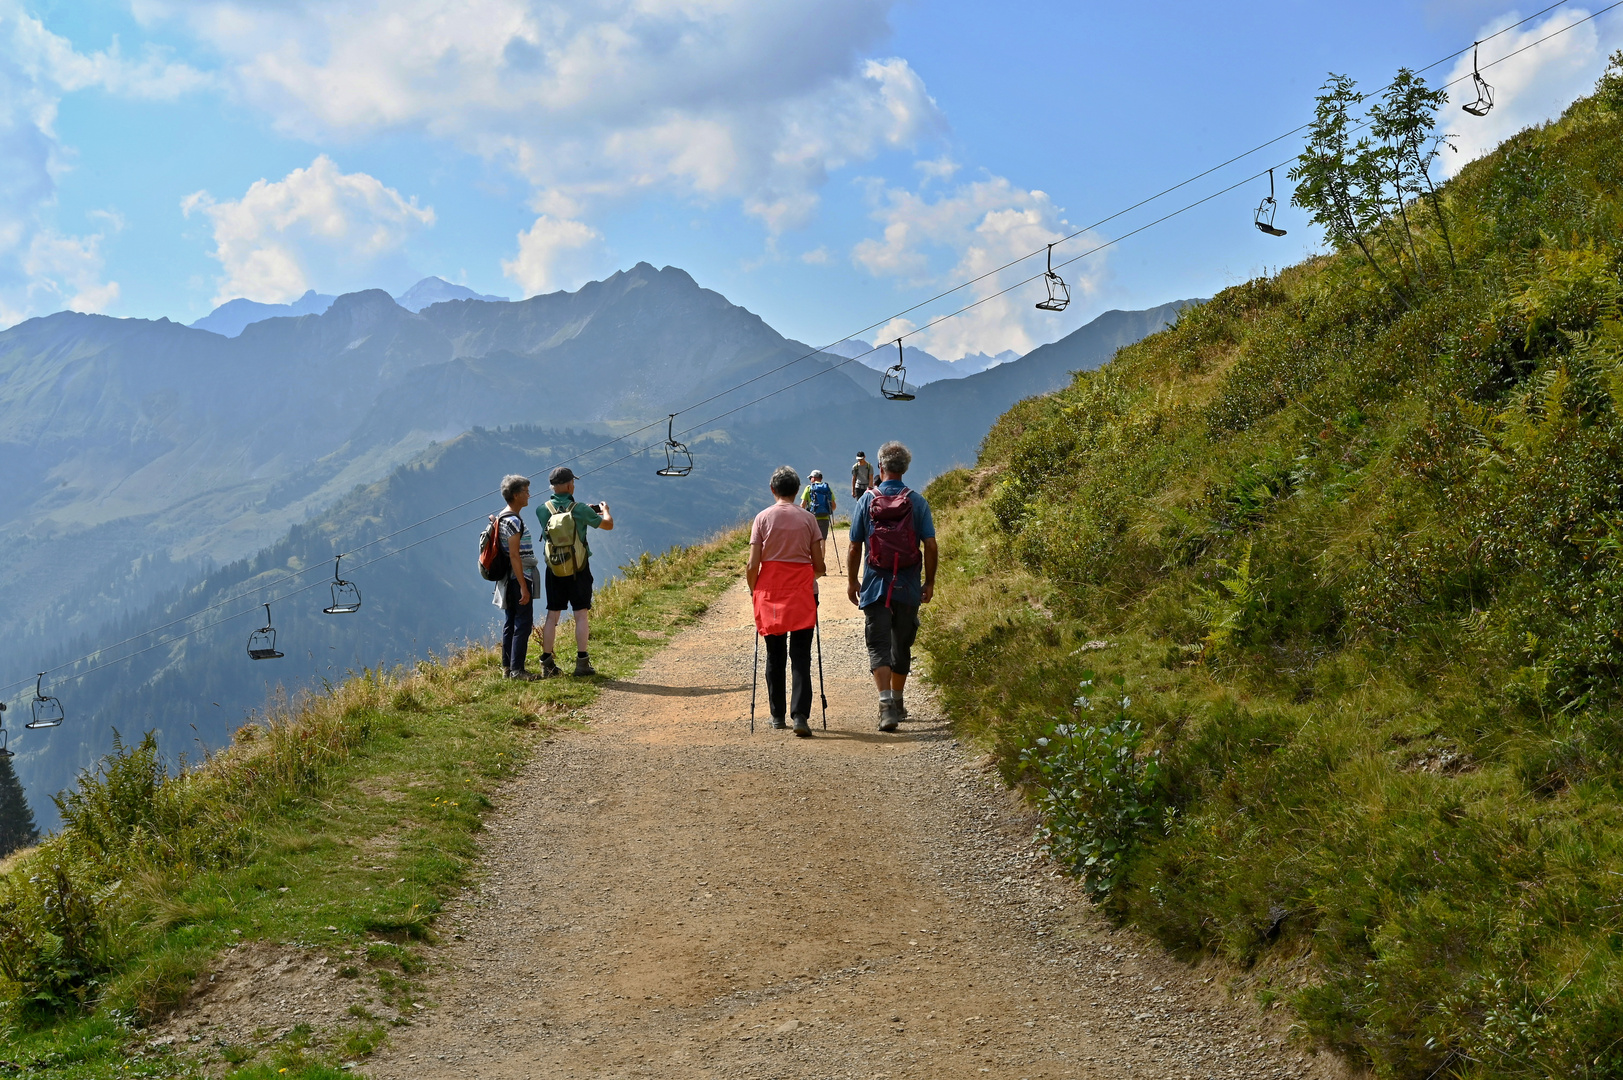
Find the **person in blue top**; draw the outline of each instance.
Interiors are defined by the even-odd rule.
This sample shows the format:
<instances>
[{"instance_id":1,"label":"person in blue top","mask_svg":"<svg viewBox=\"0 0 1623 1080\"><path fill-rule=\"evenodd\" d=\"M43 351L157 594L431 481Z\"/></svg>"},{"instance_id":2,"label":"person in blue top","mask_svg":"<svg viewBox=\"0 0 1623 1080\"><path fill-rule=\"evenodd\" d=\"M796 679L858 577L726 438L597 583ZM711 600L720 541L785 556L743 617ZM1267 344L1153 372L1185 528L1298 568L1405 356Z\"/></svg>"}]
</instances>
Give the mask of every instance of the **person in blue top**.
<instances>
[{"instance_id":1,"label":"person in blue top","mask_svg":"<svg viewBox=\"0 0 1623 1080\"><path fill-rule=\"evenodd\" d=\"M531 481L523 475L511 474L504 477L500 489L506 505L497 519L498 541L510 560L510 573L496 585L493 603L504 611L505 617L502 638L503 671L507 678L531 681L541 677L526 670L528 644L533 628L533 597L539 590L538 564L531 536L523 520L522 511L529 503Z\"/></svg>"},{"instance_id":2,"label":"person in blue top","mask_svg":"<svg viewBox=\"0 0 1623 1080\"><path fill-rule=\"evenodd\" d=\"M891 732L907 717L902 692L911 666L911 650L919 627L918 608L932 599L939 555L931 509L922 495L907 488L902 479L911 462L911 454L901 442L890 441L878 450L879 484L862 495L852 513L847 560L848 598L863 611L870 666L879 694L879 731Z\"/></svg>"},{"instance_id":3,"label":"person in blue top","mask_svg":"<svg viewBox=\"0 0 1623 1080\"><path fill-rule=\"evenodd\" d=\"M800 505L813 514L818 523L822 539L826 541L828 537L833 513L838 508L831 486L826 483L820 470L813 469L809 474L809 481L801 496Z\"/></svg>"}]
</instances>

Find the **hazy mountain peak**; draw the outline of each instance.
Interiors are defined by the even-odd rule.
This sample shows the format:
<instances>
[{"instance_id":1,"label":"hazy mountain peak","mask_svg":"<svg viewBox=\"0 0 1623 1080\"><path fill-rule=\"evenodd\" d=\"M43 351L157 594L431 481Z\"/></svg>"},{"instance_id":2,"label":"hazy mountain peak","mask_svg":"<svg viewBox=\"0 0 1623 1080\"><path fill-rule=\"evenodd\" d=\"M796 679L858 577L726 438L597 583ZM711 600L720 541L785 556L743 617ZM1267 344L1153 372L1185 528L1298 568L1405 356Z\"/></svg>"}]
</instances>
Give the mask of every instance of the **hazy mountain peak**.
<instances>
[{"instance_id":1,"label":"hazy mountain peak","mask_svg":"<svg viewBox=\"0 0 1623 1080\"><path fill-rule=\"evenodd\" d=\"M227 337L237 337L247 325L271 318L324 313L337 297L327 294L319 294L312 289L296 300L287 304L268 304L241 298L230 300L216 308L208 315L190 324L191 328L206 330Z\"/></svg>"},{"instance_id":2,"label":"hazy mountain peak","mask_svg":"<svg viewBox=\"0 0 1623 1080\"><path fill-rule=\"evenodd\" d=\"M459 300L476 300L490 302L510 302L508 297L478 293L465 286L449 282L437 276L430 276L421 280L393 299L402 307L415 313L435 303Z\"/></svg>"}]
</instances>

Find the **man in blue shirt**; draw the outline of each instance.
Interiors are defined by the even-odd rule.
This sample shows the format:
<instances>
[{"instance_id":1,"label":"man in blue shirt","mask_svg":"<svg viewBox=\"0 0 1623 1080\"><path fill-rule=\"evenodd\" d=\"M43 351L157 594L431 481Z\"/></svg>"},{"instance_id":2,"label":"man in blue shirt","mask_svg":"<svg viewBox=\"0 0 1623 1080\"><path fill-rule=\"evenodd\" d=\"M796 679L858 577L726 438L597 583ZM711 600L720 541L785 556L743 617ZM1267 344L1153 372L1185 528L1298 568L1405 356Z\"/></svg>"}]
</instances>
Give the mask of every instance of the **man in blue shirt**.
<instances>
[{"instance_id":1,"label":"man in blue shirt","mask_svg":"<svg viewBox=\"0 0 1623 1080\"><path fill-rule=\"evenodd\" d=\"M879 731L893 732L906 716L902 692L911 666L911 649L917 634L919 606L932 600L938 553L932 514L925 497L907 488L902 479L912 460L909 450L897 441L884 443L877 455L881 483L862 494L852 514L847 560L848 598L863 611L870 666L879 694ZM876 497L884 504L894 503L904 492L911 506L910 529L904 521L877 521L873 512ZM867 558L871 547L878 558ZM922 545L922 560L918 556L918 546ZM859 586L859 568L864 568Z\"/></svg>"}]
</instances>

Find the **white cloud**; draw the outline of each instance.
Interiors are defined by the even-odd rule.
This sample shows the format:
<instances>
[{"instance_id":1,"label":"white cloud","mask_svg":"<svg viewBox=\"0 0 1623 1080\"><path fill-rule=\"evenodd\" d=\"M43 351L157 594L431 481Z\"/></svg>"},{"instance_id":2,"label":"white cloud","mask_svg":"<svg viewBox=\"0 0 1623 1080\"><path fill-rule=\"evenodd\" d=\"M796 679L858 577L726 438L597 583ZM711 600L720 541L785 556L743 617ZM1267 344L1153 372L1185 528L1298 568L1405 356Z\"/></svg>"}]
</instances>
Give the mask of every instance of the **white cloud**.
<instances>
[{"instance_id":1,"label":"white cloud","mask_svg":"<svg viewBox=\"0 0 1623 1080\"><path fill-rule=\"evenodd\" d=\"M831 261L831 255L826 245L821 245L816 248L802 253L798 258L803 264L819 266L828 265Z\"/></svg>"},{"instance_id":2,"label":"white cloud","mask_svg":"<svg viewBox=\"0 0 1623 1080\"><path fill-rule=\"evenodd\" d=\"M66 306L85 311L101 310L118 298L118 283L103 281L102 242L119 227L114 211L97 211L102 228L82 236L61 232L51 219L60 175L67 170L67 153L54 130L57 111L63 94L95 87L115 94L145 98L172 97L201 85L204 78L191 68L166 62L161 53L149 50L139 62L126 59L116 47L91 54L78 53L66 39L52 33L14 0L0 0L0 323L8 324Z\"/></svg>"},{"instance_id":3,"label":"white cloud","mask_svg":"<svg viewBox=\"0 0 1623 1080\"><path fill-rule=\"evenodd\" d=\"M311 138L405 128L425 131L512 166L539 191L560 194L582 206L651 190L697 200L735 199L772 234L804 225L817 210L819 189L833 170L893 148L906 148L943 128L942 116L918 76L903 59L857 59L885 34L890 0L481 0L185 0L139 0L138 16L181 22L225 59L222 76L285 131Z\"/></svg>"},{"instance_id":4,"label":"white cloud","mask_svg":"<svg viewBox=\"0 0 1623 1080\"><path fill-rule=\"evenodd\" d=\"M330 158L320 154L308 168L294 170L280 181L257 180L239 200L218 201L202 190L181 201L185 215L202 214L211 221L215 246L213 253L225 273L217 280L216 304L239 296L264 302L288 302L316 285L326 288L374 286L381 270L393 259L410 236L434 223L435 213L365 173L344 174Z\"/></svg>"},{"instance_id":5,"label":"white cloud","mask_svg":"<svg viewBox=\"0 0 1623 1080\"><path fill-rule=\"evenodd\" d=\"M580 273L581 254L589 251L601 241L601 233L580 221L541 214L528 231L518 234L518 254L514 259L501 262L503 273L521 286L526 297L554 290L574 280Z\"/></svg>"},{"instance_id":6,"label":"white cloud","mask_svg":"<svg viewBox=\"0 0 1623 1080\"><path fill-rule=\"evenodd\" d=\"M1450 176L1522 129L1558 116L1573 100L1590 92L1607 64L1607 52L1601 45L1597 22L1614 23L1605 16L1580 25L1514 56L1509 55L1565 26L1572 26L1591 14L1588 9L1569 7L1486 42L1480 49L1479 63L1490 66L1481 72L1494 89L1495 105L1486 117L1477 118L1460 110L1460 106L1475 99L1470 53L1459 59L1445 81L1464 79L1449 90L1451 101L1440 129L1453 133L1458 153L1443 152L1443 168ZM1483 39L1522 17L1512 10L1478 31Z\"/></svg>"},{"instance_id":7,"label":"white cloud","mask_svg":"<svg viewBox=\"0 0 1623 1080\"><path fill-rule=\"evenodd\" d=\"M852 262L877 277L895 277L916 286L946 286L980 276L1074 232L1046 192L1021 189L996 176L956 186L932 199L922 191L873 188L874 218L883 225L881 236L860 241L852 250ZM923 332L909 342L939 357L953 358L976 352L995 354L1009 348L1023 353L1076 328L1080 303L1096 288L1103 271L1102 256L1096 255L1059 271L1071 288L1074 307L1062 315L1035 310L1034 303L1047 295L1042 283L1031 283L1001 296L992 295L1044 269L1044 263L1029 259L955 294L923 316L915 315L920 326L931 318L986 297L984 302ZM1084 233L1054 251L1057 263L1099 242L1098 237ZM902 318L880 330L877 340L892 339L915 329L915 323ZM930 162L922 171L925 185L947 173ZM944 257L956 260L945 274L932 270Z\"/></svg>"}]
</instances>

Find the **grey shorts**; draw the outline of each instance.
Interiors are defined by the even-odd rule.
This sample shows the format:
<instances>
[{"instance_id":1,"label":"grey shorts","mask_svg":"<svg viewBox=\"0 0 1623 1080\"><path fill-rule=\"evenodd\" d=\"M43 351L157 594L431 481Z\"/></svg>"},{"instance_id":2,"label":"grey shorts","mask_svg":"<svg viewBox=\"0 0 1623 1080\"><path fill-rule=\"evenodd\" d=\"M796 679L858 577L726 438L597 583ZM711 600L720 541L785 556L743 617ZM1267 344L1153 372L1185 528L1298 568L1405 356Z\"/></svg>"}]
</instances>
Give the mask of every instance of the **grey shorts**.
<instances>
[{"instance_id":1,"label":"grey shorts","mask_svg":"<svg viewBox=\"0 0 1623 1080\"><path fill-rule=\"evenodd\" d=\"M864 609L865 623L865 637L870 663L870 671L887 666L894 674L910 674L912 648L919 626L918 605L893 604L888 607L882 603L876 603Z\"/></svg>"},{"instance_id":2,"label":"grey shorts","mask_svg":"<svg viewBox=\"0 0 1623 1080\"><path fill-rule=\"evenodd\" d=\"M818 516L816 520L820 529L821 538L826 541L829 535L831 523L831 517L827 516Z\"/></svg>"}]
</instances>

